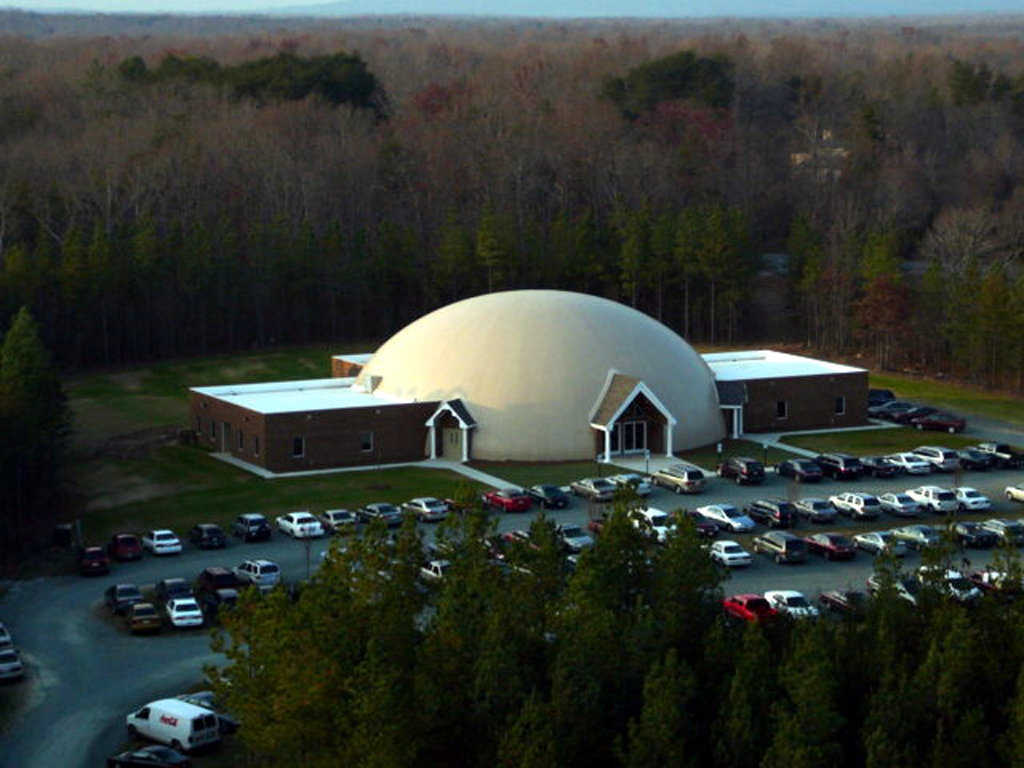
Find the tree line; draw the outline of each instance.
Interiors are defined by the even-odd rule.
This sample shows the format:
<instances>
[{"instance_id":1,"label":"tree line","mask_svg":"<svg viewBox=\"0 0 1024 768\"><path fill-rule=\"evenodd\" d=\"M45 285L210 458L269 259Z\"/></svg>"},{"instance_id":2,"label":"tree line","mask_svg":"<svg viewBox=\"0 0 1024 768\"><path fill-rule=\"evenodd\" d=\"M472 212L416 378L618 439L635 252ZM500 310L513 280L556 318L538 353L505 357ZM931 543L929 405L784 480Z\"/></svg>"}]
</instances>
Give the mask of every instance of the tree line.
<instances>
[{"instance_id":1,"label":"tree line","mask_svg":"<svg viewBox=\"0 0 1024 768\"><path fill-rule=\"evenodd\" d=\"M687 516L662 547L633 525L627 515L630 502L619 499L594 547L567 574L553 524L542 516L531 524L529 542L509 546L500 565L482 540L493 531L482 514L448 520L437 535L442 554L452 563L444 578L426 589L418 578L423 543L410 520L391 541L381 526L332 550L314 577L298 591L245 596L225 617L213 645L229 658L226 667L208 670L226 706L243 722L239 735L253 764L339 765L663 766L713 765L750 767L1024 765L1023 604L987 597L971 608L944 597L937 582L924 585L916 607L895 595L899 564L882 559L876 565L883 587L860 618L773 621L756 624L727 620L721 608L725 575L712 564ZM949 546L923 557L938 575L957 561ZM998 556L1009 583L1020 583L1022 569L1015 551Z\"/></svg>"},{"instance_id":2,"label":"tree line","mask_svg":"<svg viewBox=\"0 0 1024 768\"><path fill-rule=\"evenodd\" d=\"M646 311L694 342L737 344L782 340L802 341L824 353L869 352L884 367L913 366L1019 391L1024 385L1024 192L1024 61L1012 40L952 32L829 27L819 35L752 28L726 33L638 24L613 27L536 25L310 30L252 37L2 40L0 91L0 319L28 304L57 360L65 367L107 365L289 342L383 338L432 308L485 291L523 287L565 288L609 296Z\"/></svg>"}]
</instances>

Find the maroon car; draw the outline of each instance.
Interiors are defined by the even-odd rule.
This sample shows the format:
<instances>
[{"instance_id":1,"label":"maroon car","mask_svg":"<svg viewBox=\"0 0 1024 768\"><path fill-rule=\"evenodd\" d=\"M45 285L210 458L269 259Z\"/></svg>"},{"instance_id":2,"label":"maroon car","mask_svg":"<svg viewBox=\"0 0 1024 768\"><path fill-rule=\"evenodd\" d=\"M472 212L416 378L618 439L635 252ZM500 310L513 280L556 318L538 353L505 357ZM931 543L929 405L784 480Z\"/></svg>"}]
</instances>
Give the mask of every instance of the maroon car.
<instances>
[{"instance_id":1,"label":"maroon car","mask_svg":"<svg viewBox=\"0 0 1024 768\"><path fill-rule=\"evenodd\" d=\"M82 549L79 555L78 566L80 574L84 576L89 575L93 575L108 574L110 570L110 560L102 547L96 546L90 546Z\"/></svg>"},{"instance_id":2,"label":"maroon car","mask_svg":"<svg viewBox=\"0 0 1024 768\"><path fill-rule=\"evenodd\" d=\"M719 526L706 518L698 512L694 511L690 511L686 513L694 523L699 536L706 539L712 539L716 537L719 531Z\"/></svg>"},{"instance_id":3,"label":"maroon car","mask_svg":"<svg viewBox=\"0 0 1024 768\"><path fill-rule=\"evenodd\" d=\"M484 494L482 499L484 507L495 509L505 512L526 512L532 507L532 498L522 490L518 488L506 488L499 490L493 490Z\"/></svg>"},{"instance_id":4,"label":"maroon car","mask_svg":"<svg viewBox=\"0 0 1024 768\"><path fill-rule=\"evenodd\" d=\"M854 543L848 537L835 533L818 533L804 538L810 552L819 554L829 560L843 560L855 558L856 550Z\"/></svg>"},{"instance_id":5,"label":"maroon car","mask_svg":"<svg viewBox=\"0 0 1024 768\"><path fill-rule=\"evenodd\" d=\"M107 548L108 554L112 559L120 561L137 560L142 558L143 550L139 539L135 534L120 533L112 536Z\"/></svg>"},{"instance_id":6,"label":"maroon car","mask_svg":"<svg viewBox=\"0 0 1024 768\"><path fill-rule=\"evenodd\" d=\"M952 414L945 412L936 412L925 415L915 418L910 421L911 425L920 430L937 430L946 431L951 434L963 431L966 425L965 420Z\"/></svg>"},{"instance_id":7,"label":"maroon car","mask_svg":"<svg viewBox=\"0 0 1024 768\"><path fill-rule=\"evenodd\" d=\"M724 599L722 603L724 611L730 616L750 622L754 622L772 618L777 616L777 611L773 609L765 598L756 594L737 594Z\"/></svg>"}]
</instances>

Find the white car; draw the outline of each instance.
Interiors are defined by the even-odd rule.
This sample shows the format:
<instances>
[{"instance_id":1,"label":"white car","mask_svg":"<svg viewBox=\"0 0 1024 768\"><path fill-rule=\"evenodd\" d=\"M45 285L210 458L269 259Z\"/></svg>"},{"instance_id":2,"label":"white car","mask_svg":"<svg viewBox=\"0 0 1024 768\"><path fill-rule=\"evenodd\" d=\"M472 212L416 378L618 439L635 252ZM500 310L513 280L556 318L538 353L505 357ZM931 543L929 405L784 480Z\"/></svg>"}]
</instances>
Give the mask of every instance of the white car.
<instances>
[{"instance_id":1,"label":"white car","mask_svg":"<svg viewBox=\"0 0 1024 768\"><path fill-rule=\"evenodd\" d=\"M884 552L896 557L902 557L906 555L907 551L906 545L901 541L896 539L890 531L873 531L854 535L853 539L858 548L877 555Z\"/></svg>"},{"instance_id":2,"label":"white car","mask_svg":"<svg viewBox=\"0 0 1024 768\"><path fill-rule=\"evenodd\" d=\"M609 479L619 487L631 487L638 496L645 497L649 496L653 489L651 482L645 476L635 473L625 473L612 476Z\"/></svg>"},{"instance_id":3,"label":"white car","mask_svg":"<svg viewBox=\"0 0 1024 768\"><path fill-rule=\"evenodd\" d=\"M319 517L322 524L326 530L341 533L345 531L354 530L358 525L358 517L355 512L345 509L325 510Z\"/></svg>"},{"instance_id":4,"label":"white car","mask_svg":"<svg viewBox=\"0 0 1024 768\"><path fill-rule=\"evenodd\" d=\"M960 602L971 602L981 597L982 591L958 571L953 569L948 569L941 573L941 566L935 566L921 565L918 570L918 578L923 584L929 581L933 572L939 575L938 586L951 597Z\"/></svg>"},{"instance_id":5,"label":"white car","mask_svg":"<svg viewBox=\"0 0 1024 768\"><path fill-rule=\"evenodd\" d=\"M730 504L722 504L704 505L696 509L697 513L722 527L735 532L746 532L753 531L756 525L752 519Z\"/></svg>"},{"instance_id":6,"label":"white car","mask_svg":"<svg viewBox=\"0 0 1024 768\"><path fill-rule=\"evenodd\" d=\"M922 486L917 488L907 490L906 494L923 507L939 514L957 512L959 505L956 496L952 490L941 488L937 486Z\"/></svg>"},{"instance_id":7,"label":"white car","mask_svg":"<svg viewBox=\"0 0 1024 768\"><path fill-rule=\"evenodd\" d=\"M635 527L645 533L654 537L660 542L665 541L672 527L672 522L668 514L661 510L654 508L637 509L630 513L632 522Z\"/></svg>"},{"instance_id":8,"label":"white car","mask_svg":"<svg viewBox=\"0 0 1024 768\"><path fill-rule=\"evenodd\" d=\"M13 647L13 640L9 632L3 623L0 621L0 650Z\"/></svg>"},{"instance_id":9,"label":"white car","mask_svg":"<svg viewBox=\"0 0 1024 768\"><path fill-rule=\"evenodd\" d=\"M420 574L423 579L430 581L439 581L444 578L445 574L451 568L451 563L446 560L433 560L421 567Z\"/></svg>"},{"instance_id":10,"label":"white car","mask_svg":"<svg viewBox=\"0 0 1024 768\"><path fill-rule=\"evenodd\" d=\"M163 529L157 530L149 531L143 535L141 542L143 548L155 555L161 555L178 554L182 552L182 545L180 539L170 530Z\"/></svg>"},{"instance_id":11,"label":"white car","mask_svg":"<svg viewBox=\"0 0 1024 768\"><path fill-rule=\"evenodd\" d=\"M932 471L932 464L917 454L910 452L903 452L888 455L885 458L898 465L903 472L907 474L918 475L930 474Z\"/></svg>"},{"instance_id":12,"label":"white car","mask_svg":"<svg viewBox=\"0 0 1024 768\"><path fill-rule=\"evenodd\" d=\"M1013 501L1024 502L1024 483L1018 483L1018 484L1007 486L1005 489L1005 495L1008 501Z\"/></svg>"},{"instance_id":13,"label":"white car","mask_svg":"<svg viewBox=\"0 0 1024 768\"><path fill-rule=\"evenodd\" d=\"M882 511L895 516L904 517L917 517L920 513L920 505L906 493L885 493L878 497Z\"/></svg>"},{"instance_id":14,"label":"white car","mask_svg":"<svg viewBox=\"0 0 1024 768\"><path fill-rule=\"evenodd\" d=\"M828 497L828 502L839 512L853 518L866 519L873 519L879 516L881 508L878 498L871 494L859 492L847 492Z\"/></svg>"},{"instance_id":15,"label":"white car","mask_svg":"<svg viewBox=\"0 0 1024 768\"><path fill-rule=\"evenodd\" d=\"M752 562L752 556L735 541L727 540L720 540L712 543L709 549L709 553L712 560L726 567L744 567L749 566Z\"/></svg>"},{"instance_id":16,"label":"white car","mask_svg":"<svg viewBox=\"0 0 1024 768\"><path fill-rule=\"evenodd\" d=\"M819 614L818 608L811 604L801 592L790 590L765 591L764 596L770 606L780 613L786 614L795 618L816 618Z\"/></svg>"},{"instance_id":17,"label":"white car","mask_svg":"<svg viewBox=\"0 0 1024 768\"><path fill-rule=\"evenodd\" d=\"M594 545L594 539L582 530L581 526L565 524L566 525L559 525L556 532L562 544L570 553L577 554Z\"/></svg>"},{"instance_id":18,"label":"white car","mask_svg":"<svg viewBox=\"0 0 1024 768\"><path fill-rule=\"evenodd\" d=\"M959 511L986 511L991 509L992 505L990 499L972 487L968 487L960 486L953 489L958 505Z\"/></svg>"},{"instance_id":19,"label":"white car","mask_svg":"<svg viewBox=\"0 0 1024 768\"><path fill-rule=\"evenodd\" d=\"M0 680L12 680L21 678L24 674L24 666L16 649L12 648L0 649Z\"/></svg>"},{"instance_id":20,"label":"white car","mask_svg":"<svg viewBox=\"0 0 1024 768\"><path fill-rule=\"evenodd\" d=\"M277 564L265 559L256 559L245 561L232 570L241 581L257 586L263 591L271 589L280 582L280 569Z\"/></svg>"},{"instance_id":21,"label":"white car","mask_svg":"<svg viewBox=\"0 0 1024 768\"><path fill-rule=\"evenodd\" d=\"M420 522L434 522L444 520L447 516L449 510L448 504L434 497L419 497L411 500L403 505L403 510L413 513Z\"/></svg>"},{"instance_id":22,"label":"white car","mask_svg":"<svg viewBox=\"0 0 1024 768\"><path fill-rule=\"evenodd\" d=\"M165 608L166 613L172 625L179 628L196 627L202 626L204 621L202 612L195 598L177 598L167 601Z\"/></svg>"},{"instance_id":23,"label":"white car","mask_svg":"<svg viewBox=\"0 0 1024 768\"><path fill-rule=\"evenodd\" d=\"M324 536L324 529L322 523L306 510L301 512L291 512L276 518L277 527L282 532L296 538L312 538Z\"/></svg>"}]
</instances>

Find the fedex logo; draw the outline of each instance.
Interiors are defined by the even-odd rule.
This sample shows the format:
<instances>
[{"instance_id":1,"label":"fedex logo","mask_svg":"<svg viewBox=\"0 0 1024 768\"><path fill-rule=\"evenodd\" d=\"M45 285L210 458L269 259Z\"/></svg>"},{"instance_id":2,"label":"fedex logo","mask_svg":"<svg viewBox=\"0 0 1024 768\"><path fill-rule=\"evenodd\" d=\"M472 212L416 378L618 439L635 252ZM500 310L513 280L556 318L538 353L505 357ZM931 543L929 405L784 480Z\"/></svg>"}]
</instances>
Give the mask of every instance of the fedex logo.
<instances>
[{"instance_id":1,"label":"fedex logo","mask_svg":"<svg viewBox=\"0 0 1024 768\"><path fill-rule=\"evenodd\" d=\"M176 727L178 723L178 718L165 715L161 715L160 720L163 723L173 727Z\"/></svg>"}]
</instances>

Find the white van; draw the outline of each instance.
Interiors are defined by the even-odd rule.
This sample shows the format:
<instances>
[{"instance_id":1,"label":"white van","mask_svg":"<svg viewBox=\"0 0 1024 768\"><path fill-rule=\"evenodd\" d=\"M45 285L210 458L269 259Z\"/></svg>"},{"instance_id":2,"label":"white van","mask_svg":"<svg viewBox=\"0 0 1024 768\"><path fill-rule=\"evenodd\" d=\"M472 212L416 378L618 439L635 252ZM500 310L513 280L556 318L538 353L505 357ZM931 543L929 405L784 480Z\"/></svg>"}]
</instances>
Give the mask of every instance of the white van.
<instances>
[{"instance_id":1,"label":"white van","mask_svg":"<svg viewBox=\"0 0 1024 768\"><path fill-rule=\"evenodd\" d=\"M189 752L200 747L216 743L220 740L219 724L216 715L209 710L181 700L171 698L154 701L127 716L126 723L128 731L167 745L182 752Z\"/></svg>"}]
</instances>

